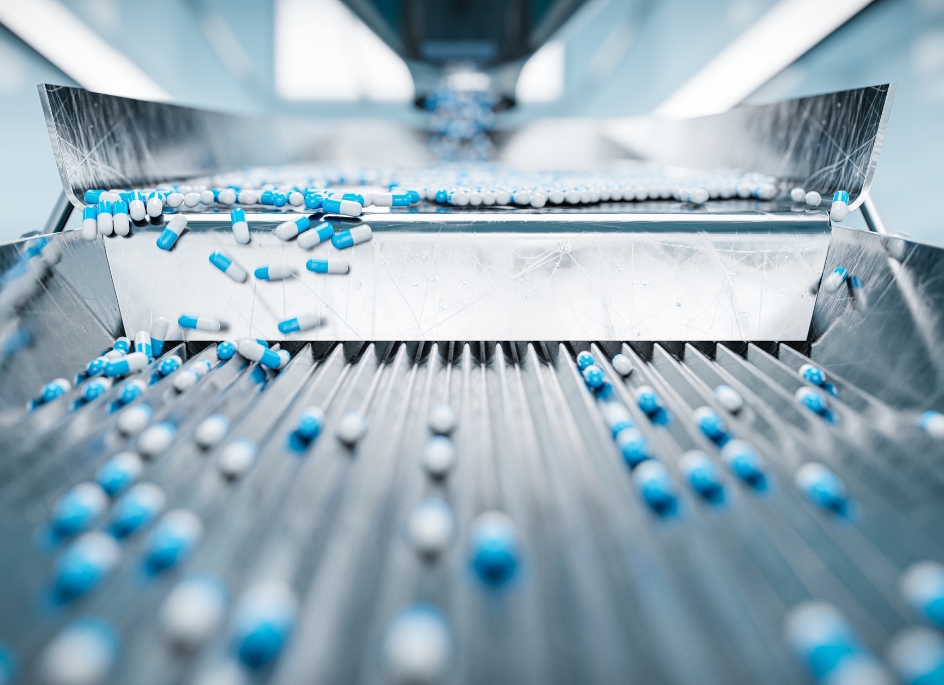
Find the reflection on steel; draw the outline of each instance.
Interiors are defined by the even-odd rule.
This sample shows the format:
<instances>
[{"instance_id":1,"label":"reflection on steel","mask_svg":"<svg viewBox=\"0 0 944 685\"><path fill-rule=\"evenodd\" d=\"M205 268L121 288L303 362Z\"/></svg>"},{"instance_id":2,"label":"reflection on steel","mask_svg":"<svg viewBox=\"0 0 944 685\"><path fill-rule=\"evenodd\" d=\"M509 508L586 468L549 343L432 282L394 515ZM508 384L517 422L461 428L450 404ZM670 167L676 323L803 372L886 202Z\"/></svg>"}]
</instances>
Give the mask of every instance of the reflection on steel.
<instances>
[{"instance_id":1,"label":"reflection on steel","mask_svg":"<svg viewBox=\"0 0 944 685\"><path fill-rule=\"evenodd\" d=\"M857 208L869 191L890 115L895 85L882 85L762 105L745 105L721 114L680 121L670 121L648 118L615 121L605 127L609 136L642 157L654 161L691 168L714 169L726 167L775 175L789 185L796 185L822 193L827 202L835 190L845 189L851 197L850 209Z\"/></svg>"},{"instance_id":2,"label":"reflection on steel","mask_svg":"<svg viewBox=\"0 0 944 685\"><path fill-rule=\"evenodd\" d=\"M322 328L290 335L289 339L349 340L460 339L538 340L567 338L573 340L806 340L814 301L809 289L821 274L829 239L825 214L776 217L758 214L739 217L738 223L720 214L685 223L672 215L559 217L554 223L536 216L494 221L491 216L378 216L370 219L374 240L341 252L325 243L308 253L256 227L251 245L237 246L227 225L197 222L168 254L155 249L156 230L142 230L130 239L107 239L105 243L126 330L147 329L153 316L175 320L183 312L211 315L230 324L222 333L187 331L184 339L224 339L242 336L281 340L277 322L306 313L319 313L326 320ZM208 254L221 248L251 273L259 265L289 263L300 275L287 281L235 283L208 264ZM310 258L350 260L350 276L322 276L306 272L305 263Z\"/></svg>"}]
</instances>

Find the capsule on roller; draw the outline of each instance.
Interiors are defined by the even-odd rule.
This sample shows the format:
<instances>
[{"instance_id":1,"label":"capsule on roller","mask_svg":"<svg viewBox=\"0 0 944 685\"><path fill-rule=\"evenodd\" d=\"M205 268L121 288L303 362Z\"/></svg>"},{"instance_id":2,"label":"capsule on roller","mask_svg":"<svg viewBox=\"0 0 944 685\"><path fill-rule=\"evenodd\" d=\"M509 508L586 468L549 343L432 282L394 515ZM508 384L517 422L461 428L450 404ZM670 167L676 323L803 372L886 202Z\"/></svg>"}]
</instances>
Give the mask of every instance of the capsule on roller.
<instances>
[{"instance_id":1,"label":"capsule on roller","mask_svg":"<svg viewBox=\"0 0 944 685\"><path fill-rule=\"evenodd\" d=\"M255 340L248 338L242 338L237 343L237 350L240 355L250 361L256 362L272 369L278 369L281 363L279 355L274 351L262 345Z\"/></svg>"},{"instance_id":2,"label":"capsule on roller","mask_svg":"<svg viewBox=\"0 0 944 685\"><path fill-rule=\"evenodd\" d=\"M282 651L290 636L293 629L298 608L298 601L293 591L285 584L274 582L263 582L252 587L240 602L233 620L233 643L236 654L243 665L251 669L258 669L273 661Z\"/></svg>"},{"instance_id":3,"label":"capsule on roller","mask_svg":"<svg viewBox=\"0 0 944 685\"><path fill-rule=\"evenodd\" d=\"M113 204L113 228L116 235L125 236L129 235L131 226L130 219L128 212L128 203L123 200L119 200Z\"/></svg>"},{"instance_id":4,"label":"capsule on roller","mask_svg":"<svg viewBox=\"0 0 944 685\"><path fill-rule=\"evenodd\" d=\"M109 524L109 530L115 538L120 539L127 537L147 526L160 515L166 504L166 496L160 488L151 483L140 483L130 488L114 505Z\"/></svg>"},{"instance_id":5,"label":"capsule on roller","mask_svg":"<svg viewBox=\"0 0 944 685\"><path fill-rule=\"evenodd\" d=\"M359 216L362 212L362 205L354 200L350 200L334 197L328 197L322 199L322 209L325 213L338 214L349 216Z\"/></svg>"},{"instance_id":6,"label":"capsule on roller","mask_svg":"<svg viewBox=\"0 0 944 685\"><path fill-rule=\"evenodd\" d=\"M152 350L152 357L157 357L162 354L164 345L166 340L166 335L169 325L168 319L161 317L156 317L151 324L150 335Z\"/></svg>"},{"instance_id":7,"label":"capsule on roller","mask_svg":"<svg viewBox=\"0 0 944 685\"><path fill-rule=\"evenodd\" d=\"M104 236L110 236L114 232L113 217L113 206L111 202L106 200L100 200L98 205L97 222L97 229L100 234Z\"/></svg>"},{"instance_id":8,"label":"capsule on roller","mask_svg":"<svg viewBox=\"0 0 944 685\"><path fill-rule=\"evenodd\" d=\"M160 612L160 621L167 640L174 647L191 650L197 648L211 637L224 617L228 598L225 587L219 580L212 576L201 574L181 581L170 591L162 604Z\"/></svg>"},{"instance_id":9,"label":"capsule on roller","mask_svg":"<svg viewBox=\"0 0 944 685\"><path fill-rule=\"evenodd\" d=\"M144 566L148 572L155 575L175 567L187 558L203 534L203 522L192 512L182 509L168 511L155 526L149 535L144 555Z\"/></svg>"},{"instance_id":10,"label":"capsule on roller","mask_svg":"<svg viewBox=\"0 0 944 685\"><path fill-rule=\"evenodd\" d=\"M478 577L488 585L497 586L503 585L512 579L520 562L520 544L515 526L511 519L502 512L490 511L480 515L472 522L470 538L470 552L472 568Z\"/></svg>"},{"instance_id":11,"label":"capsule on roller","mask_svg":"<svg viewBox=\"0 0 944 685\"><path fill-rule=\"evenodd\" d=\"M182 360L178 355L173 355L164 359L163 359L158 367L158 370L161 376L167 376L177 371L182 364Z\"/></svg>"},{"instance_id":12,"label":"capsule on roller","mask_svg":"<svg viewBox=\"0 0 944 685\"><path fill-rule=\"evenodd\" d=\"M131 351L131 342L129 338L124 336L117 338L113 346L113 350L118 350L126 354Z\"/></svg>"},{"instance_id":13,"label":"capsule on roller","mask_svg":"<svg viewBox=\"0 0 944 685\"><path fill-rule=\"evenodd\" d=\"M153 357L151 339L149 332L145 331L138 331L135 335L134 351L142 353L146 355L150 359Z\"/></svg>"},{"instance_id":14,"label":"capsule on roller","mask_svg":"<svg viewBox=\"0 0 944 685\"><path fill-rule=\"evenodd\" d=\"M84 595L98 587L109 574L119 561L121 552L118 544L112 536L98 530L82 534L64 550L54 564L52 578L52 597L58 603L64 604Z\"/></svg>"},{"instance_id":15,"label":"capsule on roller","mask_svg":"<svg viewBox=\"0 0 944 685\"><path fill-rule=\"evenodd\" d=\"M830 217L832 221L840 222L844 220L848 213L849 193L843 190L840 190L835 192L830 212Z\"/></svg>"},{"instance_id":16,"label":"capsule on roller","mask_svg":"<svg viewBox=\"0 0 944 685\"><path fill-rule=\"evenodd\" d=\"M826 292L831 294L837 292L846 280L848 275L847 271L844 267L840 266L835 268L832 272L823 279L822 286Z\"/></svg>"},{"instance_id":17,"label":"capsule on roller","mask_svg":"<svg viewBox=\"0 0 944 685\"><path fill-rule=\"evenodd\" d=\"M255 461L258 450L254 442L246 438L241 438L233 441L220 452L216 460L217 468L225 478L234 479L240 477L250 469Z\"/></svg>"},{"instance_id":18,"label":"capsule on roller","mask_svg":"<svg viewBox=\"0 0 944 685\"><path fill-rule=\"evenodd\" d=\"M50 517L50 525L53 535L59 539L70 537L88 529L105 510L108 504L108 498L106 493L99 484L91 482L83 482L75 486L59 498L53 507Z\"/></svg>"},{"instance_id":19,"label":"capsule on roller","mask_svg":"<svg viewBox=\"0 0 944 685\"><path fill-rule=\"evenodd\" d=\"M154 191L148 195L146 206L147 215L153 218L157 218L163 213L165 197L162 193Z\"/></svg>"},{"instance_id":20,"label":"capsule on roller","mask_svg":"<svg viewBox=\"0 0 944 685\"><path fill-rule=\"evenodd\" d=\"M143 463L140 457L134 452L127 451L116 454L98 468L95 475L95 482L99 484L109 497L114 497L127 489L138 479L143 469Z\"/></svg>"}]
</instances>

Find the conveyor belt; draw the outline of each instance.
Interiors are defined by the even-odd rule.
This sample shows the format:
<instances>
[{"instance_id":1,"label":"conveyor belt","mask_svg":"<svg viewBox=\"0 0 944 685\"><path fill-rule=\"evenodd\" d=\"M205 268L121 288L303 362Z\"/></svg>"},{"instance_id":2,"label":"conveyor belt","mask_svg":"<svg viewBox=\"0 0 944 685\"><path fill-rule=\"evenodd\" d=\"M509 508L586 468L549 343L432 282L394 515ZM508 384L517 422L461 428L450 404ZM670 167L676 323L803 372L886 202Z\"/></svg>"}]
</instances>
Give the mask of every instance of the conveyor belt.
<instances>
[{"instance_id":1,"label":"conveyor belt","mask_svg":"<svg viewBox=\"0 0 944 685\"><path fill-rule=\"evenodd\" d=\"M41 649L69 620L90 615L104 620L120 634L122 648L114 683L194 683L232 656L229 626L234 602L258 581L279 580L294 589L301 607L292 637L275 665L252 674L251 682L385 682L382 639L392 616L404 606L423 601L441 608L452 630L455 658L452 683L798 683L807 681L783 637L783 619L793 606L810 599L826 600L840 609L876 655L914 619L898 592L900 573L924 558L943 561L941 447L917 428L917 412L897 411L824 369L839 393L832 401L834 425L797 404L792 396L804 383L796 369L811 360L787 345L733 345L442 342L436 343L292 344L293 361L277 374L238 358L218 363L214 346L180 345L166 352L186 356L185 369L204 358L214 365L196 386L180 395L160 376L137 401L179 429L172 448L146 463L141 479L164 489L168 509L187 508L203 520L204 536L181 568L151 579L140 570L144 531L123 541L119 565L98 589L64 607L48 600L48 581L58 548L38 542L51 506L69 487L90 479L104 459L136 444L115 431L117 412L108 413L121 386L72 411L77 390L35 411L1 436L5 457L0 466L3 588L0 639L11 646L29 683ZM582 349L590 350L678 487L679 510L666 518L647 508L574 361ZM190 654L169 649L160 632L157 609L176 581L199 571L220 577L232 598L225 623L204 648ZM486 510L505 511L515 523L522 542L521 569L509 585L495 590L479 582L469 567L469 522ZM758 493L735 479L690 416L704 404L720 412L733 435L752 444L769 466L768 490ZM438 561L423 560L412 550L403 533L408 513L428 495L445 499L458 521L458 536ZM446 401L458 411L457 466L443 482L428 478L419 464L430 408ZM845 481L853 502L847 518L812 505L793 485L796 469L810 460L824 463ZM704 449L724 472L726 502L716 507L697 497L678 470L683 452ZM238 481L221 478L214 461L229 441L245 436L260 445L256 465ZM297 452L287 442L301 412L312 404L326 411L326 429L308 450ZM225 441L205 453L193 443L194 427L214 412L228 417L233 429ZM345 447L334 437L338 418L350 409L364 412L370 429L355 449ZM671 419L656 425L638 409L632 391L643 384L655 387ZM716 404L711 389L727 383L744 397L744 410L733 416ZM607 362L618 351L630 357L636 370L623 381Z\"/></svg>"}]
</instances>

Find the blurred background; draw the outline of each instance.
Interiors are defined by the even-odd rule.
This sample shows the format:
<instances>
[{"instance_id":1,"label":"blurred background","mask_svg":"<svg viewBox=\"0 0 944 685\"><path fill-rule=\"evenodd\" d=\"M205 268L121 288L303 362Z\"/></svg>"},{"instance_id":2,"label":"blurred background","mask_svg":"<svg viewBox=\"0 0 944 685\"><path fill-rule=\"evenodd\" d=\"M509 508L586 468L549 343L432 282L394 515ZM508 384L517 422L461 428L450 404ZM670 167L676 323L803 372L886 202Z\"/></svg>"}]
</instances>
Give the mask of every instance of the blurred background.
<instances>
[{"instance_id":1,"label":"blurred background","mask_svg":"<svg viewBox=\"0 0 944 685\"><path fill-rule=\"evenodd\" d=\"M423 129L430 115L417 105L436 105L430 97L444 81L461 91L488 85L493 97L495 139L548 119L558 120L547 147L579 151L581 135L561 136L568 120L599 120L652 114L681 117L721 111L740 102L762 102L889 82L899 85L872 193L889 229L928 243L944 245L944 229L921 197L941 183L944 143L944 0L535 0L531 1L305 0L0 0L0 241L41 228L62 189L35 86L40 83L78 85L93 90L245 114L305 116L337 120L384 119ZM477 24L502 28L493 40L471 39Z\"/></svg>"}]
</instances>

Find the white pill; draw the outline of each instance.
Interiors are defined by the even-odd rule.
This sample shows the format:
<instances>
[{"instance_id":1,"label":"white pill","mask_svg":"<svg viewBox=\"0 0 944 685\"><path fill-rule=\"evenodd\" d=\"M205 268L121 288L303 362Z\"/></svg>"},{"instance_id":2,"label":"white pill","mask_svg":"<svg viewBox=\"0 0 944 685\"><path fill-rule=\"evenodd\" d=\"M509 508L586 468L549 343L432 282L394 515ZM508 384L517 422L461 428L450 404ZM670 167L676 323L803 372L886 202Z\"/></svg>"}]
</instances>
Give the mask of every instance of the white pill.
<instances>
[{"instance_id":1,"label":"white pill","mask_svg":"<svg viewBox=\"0 0 944 685\"><path fill-rule=\"evenodd\" d=\"M799 187L796 187L791 190L790 195L792 201L796 203L801 203L805 202L806 198L806 193L804 189Z\"/></svg>"},{"instance_id":2,"label":"white pill","mask_svg":"<svg viewBox=\"0 0 944 685\"><path fill-rule=\"evenodd\" d=\"M821 195L815 191L811 191L806 194L805 199L807 205L813 207L819 206L822 200Z\"/></svg>"},{"instance_id":3,"label":"white pill","mask_svg":"<svg viewBox=\"0 0 944 685\"><path fill-rule=\"evenodd\" d=\"M373 194L372 198L374 206L381 207L391 207L393 202L392 197L392 193L386 192L388 193L377 193Z\"/></svg>"},{"instance_id":4,"label":"white pill","mask_svg":"<svg viewBox=\"0 0 944 685\"><path fill-rule=\"evenodd\" d=\"M725 409L734 414L738 413L743 407L743 399L737 391L728 385L720 385L714 389L714 395L717 402Z\"/></svg>"},{"instance_id":5,"label":"white pill","mask_svg":"<svg viewBox=\"0 0 944 685\"><path fill-rule=\"evenodd\" d=\"M625 377L630 375L634 369L631 360L626 355L618 354L612 358L612 365L615 371L621 376Z\"/></svg>"},{"instance_id":6,"label":"white pill","mask_svg":"<svg viewBox=\"0 0 944 685\"><path fill-rule=\"evenodd\" d=\"M152 416L152 412L148 406L142 404L126 408L119 414L117 422L117 428L120 433L126 436L133 436L139 433L150 423Z\"/></svg>"},{"instance_id":7,"label":"white pill","mask_svg":"<svg viewBox=\"0 0 944 685\"><path fill-rule=\"evenodd\" d=\"M197 445L203 449L207 449L217 444L225 438L229 431L230 425L229 421L222 415L216 414L205 418L197 427L194 434L194 440Z\"/></svg>"},{"instance_id":8,"label":"white pill","mask_svg":"<svg viewBox=\"0 0 944 685\"><path fill-rule=\"evenodd\" d=\"M364 436L367 432L368 426L366 419L363 414L357 411L349 411L340 418L336 431L337 438L344 444L351 447L355 446Z\"/></svg>"},{"instance_id":9,"label":"white pill","mask_svg":"<svg viewBox=\"0 0 944 685\"><path fill-rule=\"evenodd\" d=\"M219 192L218 196L218 200L220 204L227 205L233 205L236 201L236 191L231 188L224 188Z\"/></svg>"},{"instance_id":10,"label":"white pill","mask_svg":"<svg viewBox=\"0 0 944 685\"><path fill-rule=\"evenodd\" d=\"M456 448L452 440L444 436L434 436L427 441L421 456L421 463L429 475L434 478L442 478L453 468L457 460Z\"/></svg>"},{"instance_id":11,"label":"white pill","mask_svg":"<svg viewBox=\"0 0 944 685\"><path fill-rule=\"evenodd\" d=\"M455 520L451 510L444 501L434 498L430 498L419 503L411 513L407 522L406 533L411 544L418 553L424 556L433 557L443 552L453 539L455 534Z\"/></svg>"},{"instance_id":12,"label":"white pill","mask_svg":"<svg viewBox=\"0 0 944 685\"><path fill-rule=\"evenodd\" d=\"M209 205L215 203L215 196L211 190L207 189L200 192L200 200L202 204Z\"/></svg>"},{"instance_id":13,"label":"white pill","mask_svg":"<svg viewBox=\"0 0 944 685\"><path fill-rule=\"evenodd\" d=\"M433 433L441 435L449 435L455 428L458 422L458 416L453 408L448 404L443 403L438 405L432 409L428 418L428 427Z\"/></svg>"},{"instance_id":14,"label":"white pill","mask_svg":"<svg viewBox=\"0 0 944 685\"><path fill-rule=\"evenodd\" d=\"M192 370L188 369L182 371L174 376L173 385L174 389L181 393L195 386L199 379L199 375Z\"/></svg>"},{"instance_id":15,"label":"white pill","mask_svg":"<svg viewBox=\"0 0 944 685\"><path fill-rule=\"evenodd\" d=\"M200 194L196 192L189 192L184 196L183 203L186 207L191 208L196 207L200 202Z\"/></svg>"},{"instance_id":16,"label":"white pill","mask_svg":"<svg viewBox=\"0 0 944 685\"><path fill-rule=\"evenodd\" d=\"M257 455L257 448L251 440L245 439L237 439L225 447L217 457L217 468L224 477L231 478L238 478L248 471L254 463Z\"/></svg>"},{"instance_id":17,"label":"white pill","mask_svg":"<svg viewBox=\"0 0 944 685\"><path fill-rule=\"evenodd\" d=\"M166 206L173 208L179 208L184 201L184 195L178 192L173 192L168 195L166 201Z\"/></svg>"},{"instance_id":18,"label":"white pill","mask_svg":"<svg viewBox=\"0 0 944 685\"><path fill-rule=\"evenodd\" d=\"M173 646L188 649L196 648L212 636L222 619L226 608L227 596L225 589L221 583L213 577L201 575L181 581L173 588L164 601L161 609L160 618L163 629L168 640Z\"/></svg>"},{"instance_id":19,"label":"white pill","mask_svg":"<svg viewBox=\"0 0 944 685\"><path fill-rule=\"evenodd\" d=\"M98 685L105 682L114 666L118 655L118 639L108 626L99 620L85 619L72 623L56 636L45 648L38 658L38 668L41 682L45 685Z\"/></svg>"},{"instance_id":20,"label":"white pill","mask_svg":"<svg viewBox=\"0 0 944 685\"><path fill-rule=\"evenodd\" d=\"M137 448L139 453L146 458L152 458L166 451L172 444L176 436L176 429L171 425L167 423L159 423L147 428L139 437L137 443Z\"/></svg>"},{"instance_id":21,"label":"white pill","mask_svg":"<svg viewBox=\"0 0 944 685\"><path fill-rule=\"evenodd\" d=\"M911 628L903 631L894 638L888 650L888 660L897 673L901 682L911 685L919 683L933 683L940 680L940 676L944 671L944 638L937 632L924 628Z\"/></svg>"},{"instance_id":22,"label":"white pill","mask_svg":"<svg viewBox=\"0 0 944 685\"><path fill-rule=\"evenodd\" d=\"M547 201L547 197L544 193L538 192L532 192L530 199L530 205L535 208L539 208L544 207Z\"/></svg>"},{"instance_id":23,"label":"white pill","mask_svg":"<svg viewBox=\"0 0 944 685\"><path fill-rule=\"evenodd\" d=\"M384 640L384 655L390 681L396 685L437 685L446 681L449 675L453 651L451 634L447 622L440 612L431 606L417 604L402 610L391 622Z\"/></svg>"},{"instance_id":24,"label":"white pill","mask_svg":"<svg viewBox=\"0 0 944 685\"><path fill-rule=\"evenodd\" d=\"M241 190L238 194L238 202L242 205L255 205L258 201L259 195L260 194L253 190Z\"/></svg>"}]
</instances>

